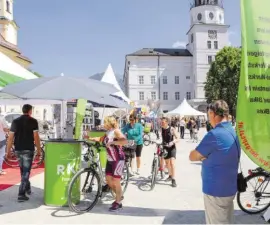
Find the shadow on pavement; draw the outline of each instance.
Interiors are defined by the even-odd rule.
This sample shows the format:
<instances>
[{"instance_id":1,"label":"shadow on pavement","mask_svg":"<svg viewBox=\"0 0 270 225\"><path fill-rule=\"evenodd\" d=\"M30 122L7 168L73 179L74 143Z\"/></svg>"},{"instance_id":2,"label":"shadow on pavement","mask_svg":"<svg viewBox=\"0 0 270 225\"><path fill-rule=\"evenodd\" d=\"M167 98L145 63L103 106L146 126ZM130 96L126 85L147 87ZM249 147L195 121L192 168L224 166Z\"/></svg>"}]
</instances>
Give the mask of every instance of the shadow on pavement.
<instances>
[{"instance_id":1,"label":"shadow on pavement","mask_svg":"<svg viewBox=\"0 0 270 225\"><path fill-rule=\"evenodd\" d=\"M86 213L99 214L103 215L108 214L124 216L144 217L164 217L162 224L205 224L205 215L203 210L170 210L164 209L142 208L138 207L124 206L123 210L119 211L116 213L108 211L110 205L96 205L92 211ZM235 211L235 218L236 224L261 224L265 223L262 218L258 215L248 215L240 211ZM55 217L70 217L79 216L81 215L76 213L70 212L68 208L59 208L57 209L48 209L51 210L56 210L50 214ZM153 218L153 224L155 219Z\"/></svg>"},{"instance_id":2,"label":"shadow on pavement","mask_svg":"<svg viewBox=\"0 0 270 225\"><path fill-rule=\"evenodd\" d=\"M32 187L32 193L29 197L29 201L18 203L17 199L18 195L18 189L19 187L20 186L16 185L6 191L1 191L0 194L0 205L1 203L0 211L0 215L14 212L21 211L38 208L39 207L44 204L43 197L44 193L43 189Z\"/></svg>"},{"instance_id":3,"label":"shadow on pavement","mask_svg":"<svg viewBox=\"0 0 270 225\"><path fill-rule=\"evenodd\" d=\"M151 191L151 176L147 177L149 178L141 177L135 178L135 177L130 179L129 184L134 185L135 185L142 191ZM160 176L158 176L156 182L155 186L156 185L164 185L169 186L172 184L169 182L165 182L165 181L163 178L162 180Z\"/></svg>"}]
</instances>

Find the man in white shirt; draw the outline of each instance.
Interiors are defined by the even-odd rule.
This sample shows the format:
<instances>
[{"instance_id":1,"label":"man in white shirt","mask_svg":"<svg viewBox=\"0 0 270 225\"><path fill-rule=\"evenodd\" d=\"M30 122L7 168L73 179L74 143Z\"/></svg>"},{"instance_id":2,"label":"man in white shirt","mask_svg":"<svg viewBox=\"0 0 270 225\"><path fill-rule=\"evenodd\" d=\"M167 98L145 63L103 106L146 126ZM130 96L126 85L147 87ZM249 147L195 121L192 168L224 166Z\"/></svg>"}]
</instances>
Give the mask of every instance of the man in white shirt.
<instances>
[{"instance_id":1,"label":"man in white shirt","mask_svg":"<svg viewBox=\"0 0 270 225\"><path fill-rule=\"evenodd\" d=\"M5 120L3 119L5 118L0 117L0 175L5 175L6 173L7 172L3 171L3 163L5 155L6 145L6 133L9 132L8 126Z\"/></svg>"},{"instance_id":2,"label":"man in white shirt","mask_svg":"<svg viewBox=\"0 0 270 225\"><path fill-rule=\"evenodd\" d=\"M186 123L183 117L180 121L180 135L181 139L184 139L184 136Z\"/></svg>"}]
</instances>

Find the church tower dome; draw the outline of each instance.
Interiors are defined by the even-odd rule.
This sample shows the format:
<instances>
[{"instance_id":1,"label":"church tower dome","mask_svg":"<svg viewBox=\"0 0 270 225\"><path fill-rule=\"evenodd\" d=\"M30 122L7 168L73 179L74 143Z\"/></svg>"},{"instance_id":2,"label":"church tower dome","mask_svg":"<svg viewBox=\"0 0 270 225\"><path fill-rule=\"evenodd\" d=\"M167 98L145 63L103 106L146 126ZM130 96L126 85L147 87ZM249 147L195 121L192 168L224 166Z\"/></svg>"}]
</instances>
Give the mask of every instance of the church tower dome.
<instances>
[{"instance_id":1,"label":"church tower dome","mask_svg":"<svg viewBox=\"0 0 270 225\"><path fill-rule=\"evenodd\" d=\"M224 18L224 14L223 1L221 0L193 0L191 4L191 10L190 14L191 18L191 25L196 24L201 24L199 23L206 24L217 24L224 25L225 23Z\"/></svg>"}]
</instances>

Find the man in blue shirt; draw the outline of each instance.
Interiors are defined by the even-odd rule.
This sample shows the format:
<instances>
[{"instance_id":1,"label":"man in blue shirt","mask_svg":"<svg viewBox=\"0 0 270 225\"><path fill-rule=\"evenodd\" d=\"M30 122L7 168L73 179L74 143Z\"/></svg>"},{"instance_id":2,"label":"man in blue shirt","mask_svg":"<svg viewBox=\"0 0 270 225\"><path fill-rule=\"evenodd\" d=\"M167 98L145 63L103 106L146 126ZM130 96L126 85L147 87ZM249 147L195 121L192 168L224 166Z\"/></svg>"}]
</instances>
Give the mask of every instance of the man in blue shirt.
<instances>
[{"instance_id":1,"label":"man in blue shirt","mask_svg":"<svg viewBox=\"0 0 270 225\"><path fill-rule=\"evenodd\" d=\"M227 103L222 100L218 100L209 106L208 111L209 119L213 129L208 132L196 149L191 152L189 157L191 161L202 161L202 178L205 208L206 224L232 224L234 211L233 202L237 189L237 182L238 166L241 152L240 148L240 144L235 132L231 124L228 120L229 110Z\"/></svg>"}]
</instances>

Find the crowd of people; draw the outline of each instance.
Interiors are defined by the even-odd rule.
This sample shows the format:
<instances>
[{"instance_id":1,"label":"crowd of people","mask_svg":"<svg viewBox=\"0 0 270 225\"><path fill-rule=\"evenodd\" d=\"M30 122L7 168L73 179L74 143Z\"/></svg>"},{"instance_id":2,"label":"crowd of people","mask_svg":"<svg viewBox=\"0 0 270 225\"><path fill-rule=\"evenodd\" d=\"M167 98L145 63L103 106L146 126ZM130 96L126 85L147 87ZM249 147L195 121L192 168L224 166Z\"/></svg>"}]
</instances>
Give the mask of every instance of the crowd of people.
<instances>
[{"instance_id":1,"label":"crowd of people","mask_svg":"<svg viewBox=\"0 0 270 225\"><path fill-rule=\"evenodd\" d=\"M211 126L208 132L199 144L190 154L189 159L192 161L202 161L202 189L204 194L205 212L207 224L227 224L233 223L233 202L237 189L237 178L239 162L241 153L240 144L234 128L233 128L228 106L225 101L220 100L215 102L208 107L208 119ZM121 188L121 178L123 171L125 159L125 154L122 147L127 144L129 139L135 142L134 152L130 174L135 175L140 174L141 162L141 157L143 149L143 138L144 128L142 124L142 119L135 114L129 116L129 122L121 129L116 118L112 116L104 118L104 127L107 131L104 137L94 138L84 136L85 139L95 141L102 141L106 145L107 155L107 162L105 171L107 184L115 193L115 200L110 208L110 211L117 211L123 207L122 202L124 198ZM0 171L3 176L5 174L2 168L2 159L6 148L6 157L10 157L13 144L15 149L15 153L19 160L19 164L21 173L21 183L19 188L18 199L19 202L27 201L31 192L29 177L35 149L35 144L39 153L41 151L37 120L31 117L33 107L30 105L23 105L23 115L13 121L9 129L4 121L0 121ZM202 121L198 118L173 118L170 120L165 117L151 121L153 124L152 129L157 133L158 139L160 130L163 146L169 154L160 162L162 169L167 167L169 175L166 180L171 182L172 187L177 187L175 177L176 143L182 138L184 138L185 129L189 129L191 137L202 125ZM5 135L8 131L9 135L7 143ZM178 136L178 130L180 134L180 138Z\"/></svg>"}]
</instances>

